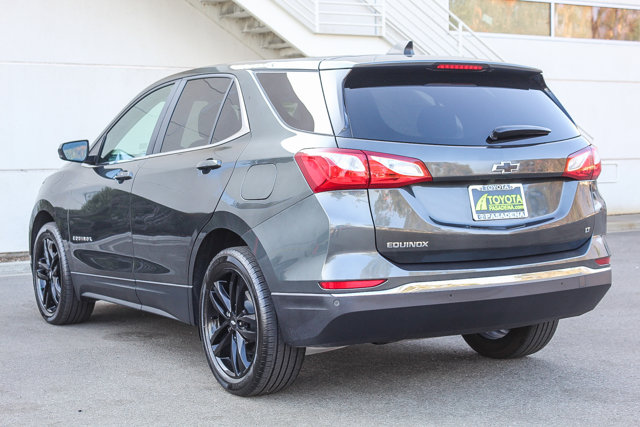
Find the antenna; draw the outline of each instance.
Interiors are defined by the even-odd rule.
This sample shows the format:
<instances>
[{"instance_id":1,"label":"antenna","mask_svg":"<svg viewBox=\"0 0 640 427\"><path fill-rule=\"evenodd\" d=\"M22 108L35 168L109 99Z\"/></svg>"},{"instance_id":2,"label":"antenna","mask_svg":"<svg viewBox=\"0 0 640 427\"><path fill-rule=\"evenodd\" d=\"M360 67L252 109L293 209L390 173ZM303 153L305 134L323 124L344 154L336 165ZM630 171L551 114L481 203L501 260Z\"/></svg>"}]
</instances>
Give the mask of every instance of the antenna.
<instances>
[{"instance_id":1,"label":"antenna","mask_svg":"<svg viewBox=\"0 0 640 427\"><path fill-rule=\"evenodd\" d=\"M415 54L412 40L405 40L397 43L386 53L389 54L396 54L410 56L416 55Z\"/></svg>"}]
</instances>

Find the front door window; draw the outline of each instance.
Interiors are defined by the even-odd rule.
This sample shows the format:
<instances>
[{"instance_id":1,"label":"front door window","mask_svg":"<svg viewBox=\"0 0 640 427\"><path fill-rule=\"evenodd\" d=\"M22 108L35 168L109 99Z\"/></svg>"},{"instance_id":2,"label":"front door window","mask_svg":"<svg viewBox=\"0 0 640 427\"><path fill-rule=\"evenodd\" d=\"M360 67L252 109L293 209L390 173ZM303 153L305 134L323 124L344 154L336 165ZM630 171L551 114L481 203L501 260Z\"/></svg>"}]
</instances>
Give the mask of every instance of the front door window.
<instances>
[{"instance_id":1,"label":"front door window","mask_svg":"<svg viewBox=\"0 0 640 427\"><path fill-rule=\"evenodd\" d=\"M99 159L99 163L110 163L127 160L146 155L155 132L163 109L171 92L173 84L155 90L147 95L130 108L109 131L106 135Z\"/></svg>"}]
</instances>

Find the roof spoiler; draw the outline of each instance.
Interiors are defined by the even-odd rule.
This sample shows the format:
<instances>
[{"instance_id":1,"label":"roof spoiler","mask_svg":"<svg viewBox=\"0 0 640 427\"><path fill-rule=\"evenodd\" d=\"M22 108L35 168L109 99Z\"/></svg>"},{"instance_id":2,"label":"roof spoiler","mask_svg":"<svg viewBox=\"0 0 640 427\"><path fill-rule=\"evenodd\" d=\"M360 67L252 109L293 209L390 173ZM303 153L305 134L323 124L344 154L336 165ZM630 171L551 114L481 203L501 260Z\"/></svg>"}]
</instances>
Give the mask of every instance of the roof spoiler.
<instances>
[{"instance_id":1,"label":"roof spoiler","mask_svg":"<svg viewBox=\"0 0 640 427\"><path fill-rule=\"evenodd\" d=\"M413 40L405 40L397 43L386 53L391 55L393 54L411 56L415 55L413 44Z\"/></svg>"}]
</instances>

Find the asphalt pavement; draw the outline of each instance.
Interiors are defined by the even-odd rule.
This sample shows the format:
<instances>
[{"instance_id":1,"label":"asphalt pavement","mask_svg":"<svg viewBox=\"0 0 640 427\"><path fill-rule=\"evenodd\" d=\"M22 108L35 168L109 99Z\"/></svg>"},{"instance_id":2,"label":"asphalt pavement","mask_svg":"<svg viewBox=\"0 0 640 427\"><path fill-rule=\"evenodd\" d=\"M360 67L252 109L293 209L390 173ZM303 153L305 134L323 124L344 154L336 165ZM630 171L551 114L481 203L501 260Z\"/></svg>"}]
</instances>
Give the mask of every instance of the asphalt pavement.
<instances>
[{"instance_id":1,"label":"asphalt pavement","mask_svg":"<svg viewBox=\"0 0 640 427\"><path fill-rule=\"evenodd\" d=\"M61 327L49 326L41 319L35 304L30 276L6 269L0 280L0 425L111 425L134 424L179 425L195 424L236 425L545 425L640 425L640 336L636 328L640 327L640 231L611 234L608 239L613 252L614 284L597 309L582 316L561 321L554 339L543 351L523 359L499 361L482 358L469 349L460 337L415 340L383 345L361 345L307 357L295 385L278 394L256 398L240 398L227 394L217 385L207 365L196 329L165 318L106 303L98 303L91 319L85 324Z\"/></svg>"}]
</instances>

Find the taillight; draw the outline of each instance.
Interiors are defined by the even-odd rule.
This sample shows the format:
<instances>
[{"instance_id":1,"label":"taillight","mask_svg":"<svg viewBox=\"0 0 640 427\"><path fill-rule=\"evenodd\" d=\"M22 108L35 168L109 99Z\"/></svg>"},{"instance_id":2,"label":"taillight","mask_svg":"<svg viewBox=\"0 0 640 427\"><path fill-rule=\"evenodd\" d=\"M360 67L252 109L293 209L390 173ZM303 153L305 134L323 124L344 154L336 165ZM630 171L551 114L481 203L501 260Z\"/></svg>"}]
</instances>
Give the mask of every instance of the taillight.
<instances>
[{"instance_id":1,"label":"taillight","mask_svg":"<svg viewBox=\"0 0 640 427\"><path fill-rule=\"evenodd\" d=\"M366 156L361 150L315 149L299 151L295 156L296 161L311 188L314 193L342 189L358 189L367 188L369 181L369 175Z\"/></svg>"},{"instance_id":2,"label":"taillight","mask_svg":"<svg viewBox=\"0 0 640 427\"><path fill-rule=\"evenodd\" d=\"M415 159L385 154L365 152L368 159L369 168L371 180L368 188L388 188L399 187L419 182L432 181L431 175L422 161Z\"/></svg>"},{"instance_id":3,"label":"taillight","mask_svg":"<svg viewBox=\"0 0 640 427\"><path fill-rule=\"evenodd\" d=\"M595 180L601 174L601 160L597 148L594 146L589 146L570 155L567 159L563 176L566 177L579 180Z\"/></svg>"},{"instance_id":4,"label":"taillight","mask_svg":"<svg viewBox=\"0 0 640 427\"><path fill-rule=\"evenodd\" d=\"M358 280L342 281L320 282L320 286L324 289L348 289L365 288L377 286L385 282L385 278L380 280Z\"/></svg>"},{"instance_id":5,"label":"taillight","mask_svg":"<svg viewBox=\"0 0 640 427\"><path fill-rule=\"evenodd\" d=\"M604 257L595 259L595 262L599 265L605 266L610 264L610 257L608 256L606 257Z\"/></svg>"},{"instance_id":6,"label":"taillight","mask_svg":"<svg viewBox=\"0 0 640 427\"><path fill-rule=\"evenodd\" d=\"M423 162L417 159L380 153L349 149L327 148L301 150L296 154L295 158L306 180L314 193L333 190L379 188L391 188L400 187L420 182L432 181L432 177Z\"/></svg>"}]
</instances>

